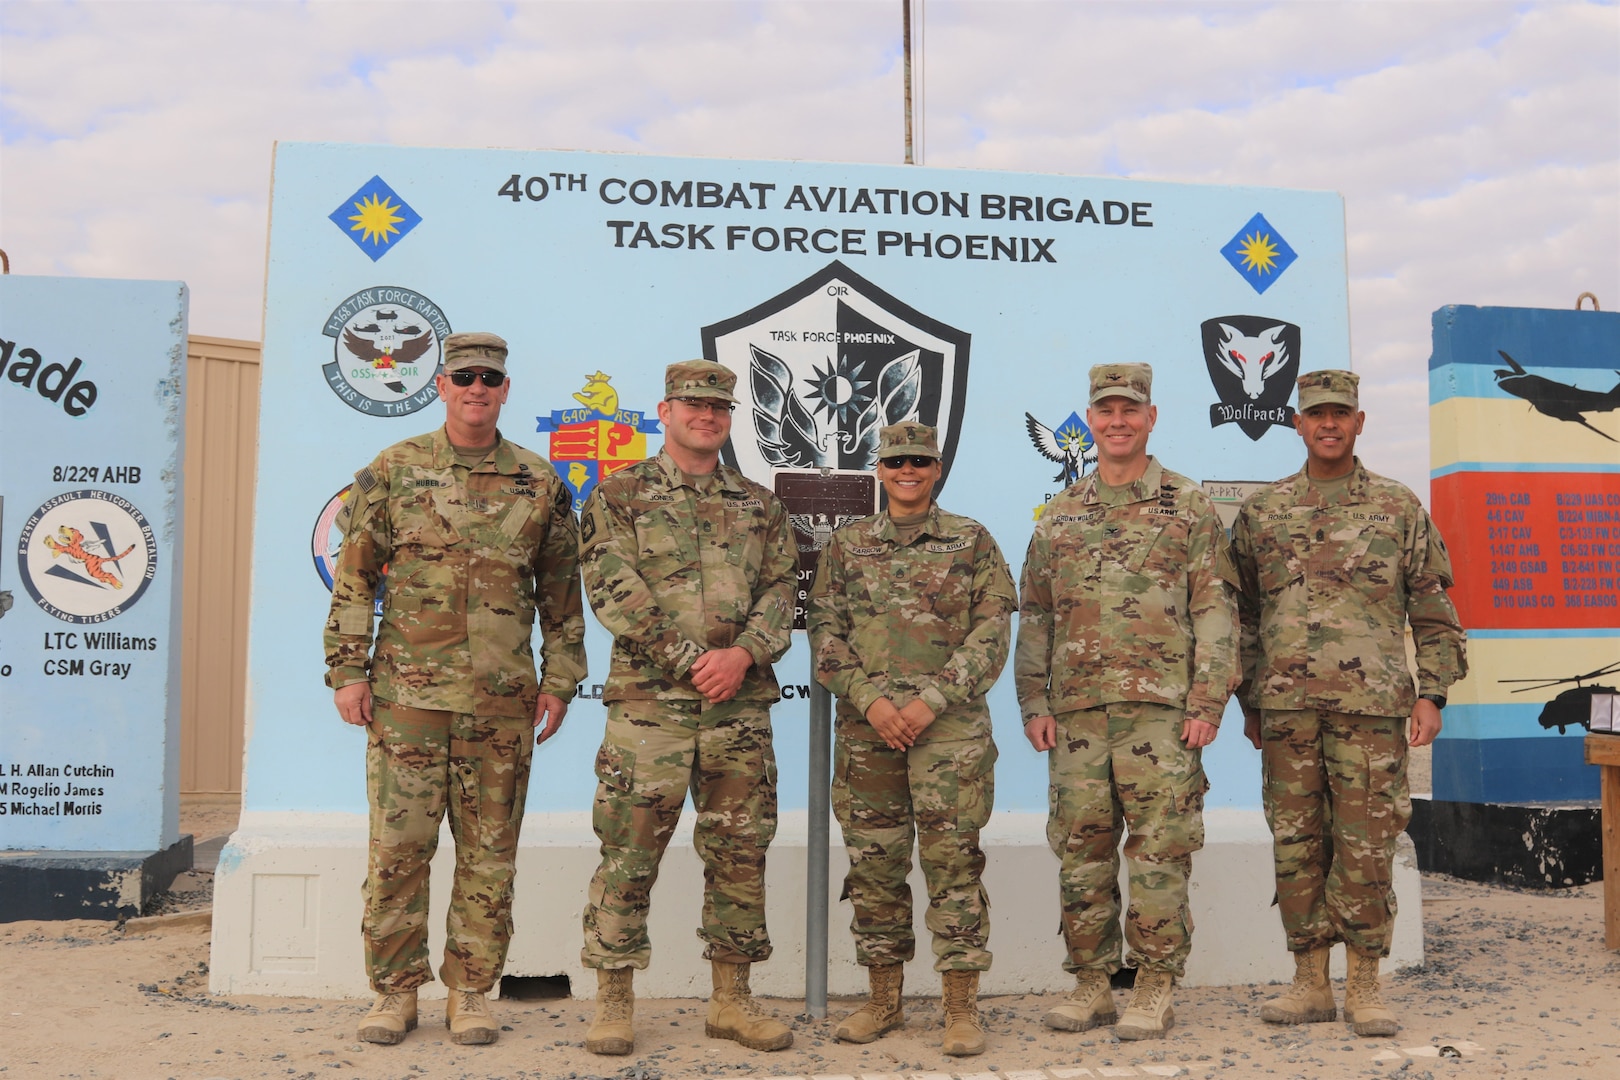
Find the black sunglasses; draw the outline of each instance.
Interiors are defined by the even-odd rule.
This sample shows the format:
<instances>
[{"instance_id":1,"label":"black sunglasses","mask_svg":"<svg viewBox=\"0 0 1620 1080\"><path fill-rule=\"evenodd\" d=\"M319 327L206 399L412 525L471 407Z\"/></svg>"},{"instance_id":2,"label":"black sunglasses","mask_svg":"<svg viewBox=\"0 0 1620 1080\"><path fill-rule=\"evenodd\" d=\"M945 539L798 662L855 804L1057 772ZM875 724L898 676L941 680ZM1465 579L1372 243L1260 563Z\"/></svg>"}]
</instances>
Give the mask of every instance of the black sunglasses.
<instances>
[{"instance_id":1,"label":"black sunglasses","mask_svg":"<svg viewBox=\"0 0 1620 1080\"><path fill-rule=\"evenodd\" d=\"M503 384L506 378L504 373L491 370L477 372L470 370L460 370L448 373L448 377L455 386L462 387L468 387L472 385L475 379L481 380L486 387L497 388Z\"/></svg>"},{"instance_id":2,"label":"black sunglasses","mask_svg":"<svg viewBox=\"0 0 1620 1080\"><path fill-rule=\"evenodd\" d=\"M901 469L909 462L916 469L925 469L936 463L937 459L923 455L913 455L911 456L903 456L885 457L881 459L882 464L892 469Z\"/></svg>"}]
</instances>

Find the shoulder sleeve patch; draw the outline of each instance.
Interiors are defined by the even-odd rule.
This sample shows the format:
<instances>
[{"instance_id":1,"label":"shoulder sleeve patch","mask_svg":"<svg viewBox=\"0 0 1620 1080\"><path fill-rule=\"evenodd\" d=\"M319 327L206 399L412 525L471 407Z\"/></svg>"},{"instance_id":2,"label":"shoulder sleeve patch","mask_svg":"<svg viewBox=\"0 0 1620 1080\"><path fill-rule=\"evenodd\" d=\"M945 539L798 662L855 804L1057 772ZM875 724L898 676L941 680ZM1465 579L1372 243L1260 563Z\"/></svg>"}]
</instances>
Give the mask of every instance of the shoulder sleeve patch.
<instances>
[{"instance_id":1,"label":"shoulder sleeve patch","mask_svg":"<svg viewBox=\"0 0 1620 1080\"><path fill-rule=\"evenodd\" d=\"M367 466L355 474L355 481L361 492L369 496L373 490L378 486L379 480L372 468Z\"/></svg>"},{"instance_id":2,"label":"shoulder sleeve patch","mask_svg":"<svg viewBox=\"0 0 1620 1080\"><path fill-rule=\"evenodd\" d=\"M554 508L559 513L570 512L572 508L572 492L565 484L559 483L556 497L554 501Z\"/></svg>"},{"instance_id":3,"label":"shoulder sleeve patch","mask_svg":"<svg viewBox=\"0 0 1620 1080\"><path fill-rule=\"evenodd\" d=\"M599 501L594 499L587 502L580 523L581 550L588 550L596 544L606 539L608 532L604 511Z\"/></svg>"}]
</instances>

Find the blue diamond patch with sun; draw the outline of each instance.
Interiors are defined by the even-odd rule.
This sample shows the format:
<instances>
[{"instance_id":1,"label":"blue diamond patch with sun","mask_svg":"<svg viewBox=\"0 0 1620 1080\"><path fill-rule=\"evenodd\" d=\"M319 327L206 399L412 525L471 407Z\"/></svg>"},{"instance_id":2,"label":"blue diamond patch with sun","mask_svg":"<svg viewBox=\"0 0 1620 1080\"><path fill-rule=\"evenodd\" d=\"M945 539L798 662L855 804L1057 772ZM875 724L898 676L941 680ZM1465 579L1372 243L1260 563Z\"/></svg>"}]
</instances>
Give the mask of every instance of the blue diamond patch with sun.
<instances>
[{"instance_id":1,"label":"blue diamond patch with sun","mask_svg":"<svg viewBox=\"0 0 1620 1080\"><path fill-rule=\"evenodd\" d=\"M1279 232L1260 213L1256 213L1220 251L1225 258L1256 291L1263 294L1298 257Z\"/></svg>"},{"instance_id":2,"label":"blue diamond patch with sun","mask_svg":"<svg viewBox=\"0 0 1620 1080\"><path fill-rule=\"evenodd\" d=\"M328 216L374 263L422 221L421 216L378 176L374 176Z\"/></svg>"}]
</instances>

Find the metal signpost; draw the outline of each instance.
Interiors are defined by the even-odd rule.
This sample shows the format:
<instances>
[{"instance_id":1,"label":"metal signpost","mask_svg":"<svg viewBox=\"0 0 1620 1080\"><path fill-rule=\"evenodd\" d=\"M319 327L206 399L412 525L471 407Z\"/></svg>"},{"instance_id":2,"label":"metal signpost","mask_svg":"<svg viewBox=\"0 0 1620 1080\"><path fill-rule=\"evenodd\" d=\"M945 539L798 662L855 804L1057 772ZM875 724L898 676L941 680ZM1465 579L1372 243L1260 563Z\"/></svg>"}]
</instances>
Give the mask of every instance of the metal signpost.
<instances>
[{"instance_id":1,"label":"metal signpost","mask_svg":"<svg viewBox=\"0 0 1620 1080\"><path fill-rule=\"evenodd\" d=\"M811 656L809 718L807 880L805 970L806 1011L819 1020L827 1015L831 752L832 742L832 706L830 693L816 681L813 652ZM774 490L789 510L799 559L794 626L795 631L806 630L806 608L819 553L838 526L876 512L878 487L874 473L824 468L817 470L778 470L773 474Z\"/></svg>"}]
</instances>

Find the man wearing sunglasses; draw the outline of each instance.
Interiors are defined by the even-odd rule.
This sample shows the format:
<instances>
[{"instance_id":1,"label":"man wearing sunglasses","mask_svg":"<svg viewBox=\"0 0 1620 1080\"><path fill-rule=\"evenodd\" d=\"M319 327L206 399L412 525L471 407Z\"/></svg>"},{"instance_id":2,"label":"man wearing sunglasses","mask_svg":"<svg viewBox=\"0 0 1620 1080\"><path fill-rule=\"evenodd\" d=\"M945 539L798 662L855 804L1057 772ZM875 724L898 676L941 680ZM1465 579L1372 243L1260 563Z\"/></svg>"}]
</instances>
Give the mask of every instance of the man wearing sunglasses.
<instances>
[{"instance_id":1,"label":"man wearing sunglasses","mask_svg":"<svg viewBox=\"0 0 1620 1080\"><path fill-rule=\"evenodd\" d=\"M698 359L669 365L658 414L666 429L659 455L617 472L596 486L582 512L582 563L587 596L600 622L615 637L603 697L609 713L595 768L599 779L592 815L602 854L584 909L582 963L598 973L597 1011L585 1041L593 1054L629 1054L634 1047L632 971L648 966L651 948L647 927L650 892L689 789L696 814L692 838L706 869L700 937L714 980L705 1033L760 1051L791 1046L793 1031L759 1009L751 997L749 967L771 956L764 906L764 861L777 824L776 774L769 710L780 694L771 666L790 645L798 564L786 510L773 493L718 460L731 429L736 374L718 363Z\"/></svg>"},{"instance_id":2,"label":"man wearing sunglasses","mask_svg":"<svg viewBox=\"0 0 1620 1080\"><path fill-rule=\"evenodd\" d=\"M493 1044L499 1035L485 997L501 975L510 938L513 874L533 746L556 733L586 668L577 533L570 493L545 459L502 438L496 424L509 391L506 342L492 333L455 333L444 340L444 369L435 382L446 412L443 428L390 446L358 474L338 522L345 536L338 558L325 641L329 685L342 720L366 728L370 839L362 931L368 975L378 1000L359 1028L362 1041L392 1045L417 1025L417 989L432 979L426 936L429 867L447 810L457 851L441 976L449 991L445 1018L454 1044ZM537 615L542 631L542 673L536 676L531 637ZM373 650L373 599L387 574Z\"/></svg>"},{"instance_id":3,"label":"man wearing sunglasses","mask_svg":"<svg viewBox=\"0 0 1620 1080\"><path fill-rule=\"evenodd\" d=\"M1193 927L1187 900L1192 855L1203 846L1202 806L1207 786L1200 749L1212 741L1237 679L1235 572L1213 504L1196 483L1163 467L1146 449L1158 412L1151 402L1151 367L1136 363L1093 366L1087 420L1099 447L1098 467L1047 504L1030 541L1023 574L1014 670L1027 738L1036 751L1049 753L1050 795L1049 842L1060 861L1061 918L1067 953L1064 968L1077 976L1076 989L1043 1019L1049 1028L1076 1032L1111 1023L1120 1039L1160 1039L1174 1023L1171 993L1190 950ZM1136 974L1134 994L1123 1016L1116 1013L1109 977L1121 967L1119 851L1121 824L1128 828L1129 897L1124 936Z\"/></svg>"},{"instance_id":4,"label":"man wearing sunglasses","mask_svg":"<svg viewBox=\"0 0 1620 1080\"><path fill-rule=\"evenodd\" d=\"M902 965L915 957L910 869L915 838L928 890L927 924L943 986L945 1054L978 1055L986 1044L976 1005L980 973L989 969L989 902L981 882L986 859L978 835L992 813L996 751L985 697L1007 660L1016 592L1005 561L991 534L974 520L945 512L932 498L942 470L935 429L912 421L880 430L878 474L888 500L886 511L838 529L820 554L807 619L818 681L838 697L832 803L851 863L844 893L852 902L857 961L869 971L870 999L838 1024L835 1038L864 1044L903 1024Z\"/></svg>"}]
</instances>

